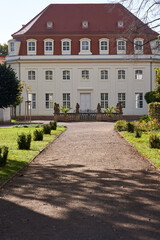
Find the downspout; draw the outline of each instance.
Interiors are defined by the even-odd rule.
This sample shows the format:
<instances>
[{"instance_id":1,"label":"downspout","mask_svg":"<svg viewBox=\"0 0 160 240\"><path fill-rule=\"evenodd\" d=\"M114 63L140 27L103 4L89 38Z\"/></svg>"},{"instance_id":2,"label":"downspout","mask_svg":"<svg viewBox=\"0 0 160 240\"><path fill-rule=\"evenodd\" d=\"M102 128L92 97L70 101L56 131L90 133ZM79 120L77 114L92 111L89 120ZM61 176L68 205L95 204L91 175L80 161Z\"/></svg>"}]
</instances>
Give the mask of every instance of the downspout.
<instances>
[{"instance_id":1,"label":"downspout","mask_svg":"<svg viewBox=\"0 0 160 240\"><path fill-rule=\"evenodd\" d=\"M21 75L20 62L20 56L19 58L19 79L21 82ZM19 109L19 119L21 115L21 104L20 102Z\"/></svg>"},{"instance_id":2,"label":"downspout","mask_svg":"<svg viewBox=\"0 0 160 240\"><path fill-rule=\"evenodd\" d=\"M150 57L151 61L150 62L150 91L152 91L152 57Z\"/></svg>"}]
</instances>

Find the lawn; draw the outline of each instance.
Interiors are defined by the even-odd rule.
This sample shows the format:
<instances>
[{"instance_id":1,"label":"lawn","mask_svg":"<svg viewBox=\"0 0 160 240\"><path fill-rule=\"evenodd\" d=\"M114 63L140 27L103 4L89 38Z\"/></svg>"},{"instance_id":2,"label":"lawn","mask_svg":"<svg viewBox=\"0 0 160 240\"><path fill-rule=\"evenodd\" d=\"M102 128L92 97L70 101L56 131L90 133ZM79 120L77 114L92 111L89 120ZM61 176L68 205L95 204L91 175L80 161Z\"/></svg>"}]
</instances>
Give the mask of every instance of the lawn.
<instances>
[{"instance_id":1,"label":"lawn","mask_svg":"<svg viewBox=\"0 0 160 240\"><path fill-rule=\"evenodd\" d=\"M155 134L159 136L160 136L160 131L145 132L143 133L141 138L135 138L134 133L129 133L126 131L121 132L119 133L128 140L140 153L152 162L153 162L156 167L160 168L160 149L154 149L149 147L149 137L151 134Z\"/></svg>"},{"instance_id":2,"label":"lawn","mask_svg":"<svg viewBox=\"0 0 160 240\"><path fill-rule=\"evenodd\" d=\"M21 128L1 128L0 131L0 146L1 146L5 145L9 147L9 152L6 166L2 167L0 167L0 185L13 175L20 169L33 159L38 153L48 145L48 143L52 142L55 138L57 136L66 129L64 126L57 126L57 130L53 130L51 131L51 135L46 135L45 133L43 141L33 141L32 139L31 145L31 149L29 150L18 150L17 145L17 138L19 134L24 133L31 133L33 137L33 131L36 129L35 126L32 126L28 128L25 127ZM41 126L40 128L37 129L41 129Z\"/></svg>"}]
</instances>

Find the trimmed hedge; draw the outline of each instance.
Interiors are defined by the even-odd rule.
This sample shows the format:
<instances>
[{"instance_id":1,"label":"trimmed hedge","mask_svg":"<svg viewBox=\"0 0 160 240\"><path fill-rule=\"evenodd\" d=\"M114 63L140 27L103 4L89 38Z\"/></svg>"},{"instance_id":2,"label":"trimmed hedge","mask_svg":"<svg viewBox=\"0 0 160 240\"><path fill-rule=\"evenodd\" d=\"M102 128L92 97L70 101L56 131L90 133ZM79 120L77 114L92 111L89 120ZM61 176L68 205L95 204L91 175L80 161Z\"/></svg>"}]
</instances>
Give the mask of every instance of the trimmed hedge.
<instances>
[{"instance_id":1,"label":"trimmed hedge","mask_svg":"<svg viewBox=\"0 0 160 240\"><path fill-rule=\"evenodd\" d=\"M157 119L159 123L160 121L160 103L158 102L154 102L156 103L150 103L149 106L149 117L151 120L156 119Z\"/></svg>"}]
</instances>

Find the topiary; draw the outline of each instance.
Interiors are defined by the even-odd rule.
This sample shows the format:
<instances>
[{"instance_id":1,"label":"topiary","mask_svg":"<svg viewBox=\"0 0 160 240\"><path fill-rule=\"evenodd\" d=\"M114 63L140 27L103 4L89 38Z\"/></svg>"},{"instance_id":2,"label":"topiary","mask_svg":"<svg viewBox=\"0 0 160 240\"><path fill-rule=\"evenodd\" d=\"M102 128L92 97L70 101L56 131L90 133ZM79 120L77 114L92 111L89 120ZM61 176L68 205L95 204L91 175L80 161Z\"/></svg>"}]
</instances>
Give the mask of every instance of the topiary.
<instances>
[{"instance_id":1,"label":"topiary","mask_svg":"<svg viewBox=\"0 0 160 240\"><path fill-rule=\"evenodd\" d=\"M149 147L151 148L155 148L160 149L160 137L159 137L156 135L151 135L149 139Z\"/></svg>"},{"instance_id":2,"label":"topiary","mask_svg":"<svg viewBox=\"0 0 160 240\"><path fill-rule=\"evenodd\" d=\"M43 141L43 130L35 130L33 133L33 140L36 141Z\"/></svg>"},{"instance_id":3,"label":"topiary","mask_svg":"<svg viewBox=\"0 0 160 240\"><path fill-rule=\"evenodd\" d=\"M0 166L5 166L6 164L8 153L8 147L4 146L1 148L0 149Z\"/></svg>"},{"instance_id":4,"label":"topiary","mask_svg":"<svg viewBox=\"0 0 160 240\"><path fill-rule=\"evenodd\" d=\"M128 122L127 125L127 131L131 133L134 133L134 129L135 127L133 123Z\"/></svg>"},{"instance_id":5,"label":"topiary","mask_svg":"<svg viewBox=\"0 0 160 240\"><path fill-rule=\"evenodd\" d=\"M43 127L43 133L46 134L51 134L51 126L48 124L44 124Z\"/></svg>"},{"instance_id":6,"label":"topiary","mask_svg":"<svg viewBox=\"0 0 160 240\"><path fill-rule=\"evenodd\" d=\"M57 126L57 121L52 121L54 122L50 122L51 131L52 130L56 130Z\"/></svg>"},{"instance_id":7,"label":"topiary","mask_svg":"<svg viewBox=\"0 0 160 240\"><path fill-rule=\"evenodd\" d=\"M25 134L23 133L19 135L17 139L18 149L22 149L29 150L30 149L31 139L31 134Z\"/></svg>"},{"instance_id":8,"label":"topiary","mask_svg":"<svg viewBox=\"0 0 160 240\"><path fill-rule=\"evenodd\" d=\"M116 122L114 126L114 130L116 131L120 131L118 132L122 131L126 131L127 126L127 122L124 120L120 120Z\"/></svg>"}]
</instances>

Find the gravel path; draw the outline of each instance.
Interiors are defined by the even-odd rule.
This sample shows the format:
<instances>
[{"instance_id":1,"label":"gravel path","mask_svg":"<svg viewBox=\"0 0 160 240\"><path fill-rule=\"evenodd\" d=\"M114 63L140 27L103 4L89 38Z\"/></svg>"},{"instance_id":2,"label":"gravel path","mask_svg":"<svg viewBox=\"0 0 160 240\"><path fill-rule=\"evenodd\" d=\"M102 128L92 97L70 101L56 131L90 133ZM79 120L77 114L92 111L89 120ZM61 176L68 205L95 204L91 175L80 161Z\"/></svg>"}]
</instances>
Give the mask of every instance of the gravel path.
<instances>
[{"instance_id":1,"label":"gravel path","mask_svg":"<svg viewBox=\"0 0 160 240\"><path fill-rule=\"evenodd\" d=\"M139 155L135 149L116 133L113 130L113 123L108 123L84 122L82 123L72 123L68 124L68 129L41 154L32 163L1 190L0 205L0 240L120 240L160 240L160 175L150 163Z\"/></svg>"}]
</instances>

